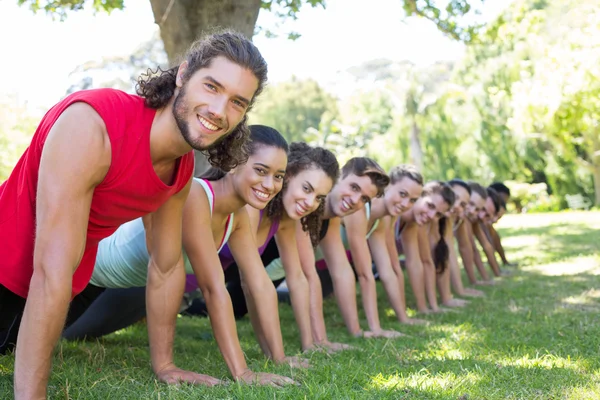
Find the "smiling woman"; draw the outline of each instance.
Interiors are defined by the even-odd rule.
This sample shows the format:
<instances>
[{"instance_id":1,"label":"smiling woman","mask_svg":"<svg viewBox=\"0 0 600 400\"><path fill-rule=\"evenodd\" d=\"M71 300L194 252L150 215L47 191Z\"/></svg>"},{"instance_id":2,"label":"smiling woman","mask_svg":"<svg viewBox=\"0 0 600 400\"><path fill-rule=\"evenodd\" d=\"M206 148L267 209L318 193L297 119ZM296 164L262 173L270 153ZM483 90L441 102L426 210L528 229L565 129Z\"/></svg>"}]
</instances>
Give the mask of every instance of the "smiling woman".
<instances>
[{"instance_id":1,"label":"smiling woman","mask_svg":"<svg viewBox=\"0 0 600 400\"><path fill-rule=\"evenodd\" d=\"M300 264L300 255L297 246L297 235L306 236L318 241L321 229L321 219L325 205L325 199L339 175L339 166L333 152L319 147L312 147L304 143L293 143L290 147L289 158L282 191L273 198L264 211L247 206L247 210L251 220L256 228L256 237L263 263L267 266L267 272L276 285L286 276L293 303L294 311L301 335L302 349L306 350L315 347L312 336L308 302L309 293L307 283ZM251 319L257 303L249 296L245 296L242 287L242 280L245 276L239 265L239 258L235 256L233 246L226 246L220 254L221 263L226 269L225 273L236 317L242 317L250 311ZM197 298L186 312L195 315L207 315L207 305ZM318 344L342 349L345 345L333 344L326 341ZM270 264L275 258L278 262Z\"/></svg>"}]
</instances>

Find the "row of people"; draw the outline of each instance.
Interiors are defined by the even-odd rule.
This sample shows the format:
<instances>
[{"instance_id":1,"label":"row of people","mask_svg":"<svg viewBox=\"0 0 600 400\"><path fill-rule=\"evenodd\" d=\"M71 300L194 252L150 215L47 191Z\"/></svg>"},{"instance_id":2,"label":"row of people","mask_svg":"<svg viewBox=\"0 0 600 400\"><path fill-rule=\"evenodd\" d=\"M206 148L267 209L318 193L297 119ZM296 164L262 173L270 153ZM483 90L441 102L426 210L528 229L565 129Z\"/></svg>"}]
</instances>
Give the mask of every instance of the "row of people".
<instances>
[{"instance_id":1,"label":"row of people","mask_svg":"<svg viewBox=\"0 0 600 400\"><path fill-rule=\"evenodd\" d=\"M328 341L321 307L328 274L345 322L352 335L368 337L398 337L398 331L380 328L371 255L377 265L377 271L400 322L412 322L407 316L402 272L395 250L398 236L406 248L407 268L420 312L438 311L434 285L443 274L433 274L423 227L436 221L455 206L444 183L424 183L417 171L399 166L388 175L370 158L354 158L340 168L332 152L298 143L289 146L277 131L263 126L247 127L247 114L266 82L267 64L254 45L240 34L221 31L194 44L180 66L140 77L136 96L109 89L83 91L67 96L44 116L26 151L0 190L0 355L15 348L14 398L44 398L54 346L61 336L70 339L100 336L147 317L152 369L160 381L217 384L219 379L177 368L172 360L177 313L194 301L199 287L219 347L235 380L281 385L294 382L288 377L252 372L246 365L236 332L232 299L243 299L262 350L271 359L303 368L307 360L284 356L275 289L268 274L278 282L285 276L304 351L322 347L329 351L348 349L348 345ZM368 330L361 330L357 312L355 274L347 257L344 242L350 249L368 319ZM194 163L193 149L204 152L213 168L201 178L192 178ZM238 277L243 296L231 296L224 284L225 275ZM486 240L486 232L475 222L465 240ZM470 252L485 281L489 280L476 251ZM316 269L314 245L322 251L323 267ZM442 272L446 263L443 250L438 268ZM497 265L491 265L496 276L500 274ZM420 260L410 256L418 249ZM468 204L479 201L473 194Z\"/></svg>"},{"instance_id":2,"label":"row of people","mask_svg":"<svg viewBox=\"0 0 600 400\"><path fill-rule=\"evenodd\" d=\"M467 214L478 227L480 218L488 219L487 211L476 209L480 199L470 195L472 188L483 190L478 184L454 180L447 184L433 181L424 186L421 174L412 166L400 166L393 169L388 177L374 161L367 158L353 158L342 169L341 179L337 182L338 166L335 157L327 150L295 142L288 153L286 142L276 130L264 126L251 126L248 162L228 174L213 168L194 182L184 208L183 243L187 294L193 294L199 287L204 298L194 300L185 314L210 315L217 342L233 376L239 379L241 371L259 381L282 382L278 377L252 373L247 370L235 332L233 316L241 317L248 311L264 354L276 361L305 367L305 360L284 356L273 286L266 275L276 286L285 278L299 329L302 351L323 347L331 351L346 349L348 345L328 342L322 310L322 298L334 291L349 332L356 336L393 338L400 335L398 331L381 329L378 314L375 273L381 281L391 305L401 323L424 323L407 317L403 273L399 264L398 247L405 254L408 274L420 313L440 312L437 302L436 281L443 306L460 306L466 303L451 296L450 280L459 296L482 296L483 292L463 287L452 241L453 233L460 229ZM134 323L145 316L145 283L149 255L143 221L139 219L123 225L110 237L100 243L96 265L89 285L72 303L64 337L71 340L102 336ZM361 332L356 303L355 274L358 278L369 329ZM223 270L228 274L228 289L232 305L227 300ZM252 243L260 244L255 252L251 250Z\"/></svg>"}]
</instances>

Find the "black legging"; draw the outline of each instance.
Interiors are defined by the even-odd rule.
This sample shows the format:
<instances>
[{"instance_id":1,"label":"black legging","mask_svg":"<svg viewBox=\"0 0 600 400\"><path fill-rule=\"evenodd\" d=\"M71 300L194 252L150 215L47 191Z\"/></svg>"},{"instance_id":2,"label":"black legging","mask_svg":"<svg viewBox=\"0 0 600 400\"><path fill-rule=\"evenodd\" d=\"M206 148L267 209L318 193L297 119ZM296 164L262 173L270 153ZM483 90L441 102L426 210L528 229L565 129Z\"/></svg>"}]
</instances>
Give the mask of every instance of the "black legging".
<instances>
[{"instance_id":1,"label":"black legging","mask_svg":"<svg viewBox=\"0 0 600 400\"><path fill-rule=\"evenodd\" d=\"M63 338L70 340L79 340L87 338L97 338L114 332L129 326L141 320L146 316L145 287L138 287L122 289L104 289L89 284L84 291L73 299L68 315L66 327L63 333Z\"/></svg>"},{"instance_id":2,"label":"black legging","mask_svg":"<svg viewBox=\"0 0 600 400\"><path fill-rule=\"evenodd\" d=\"M224 272L226 287L231 299L235 318L239 319L245 316L248 312L246 301L242 287L239 271L237 264L233 262ZM185 315L204 316L208 315L207 307L205 301L201 297L193 300L190 307L181 314ZM274 239L271 239L261 256L262 263L266 266L272 261L279 257L277 246ZM282 279L274 282L276 287L284 280Z\"/></svg>"},{"instance_id":3,"label":"black legging","mask_svg":"<svg viewBox=\"0 0 600 400\"><path fill-rule=\"evenodd\" d=\"M248 312L245 296L241 285L241 281L237 264L234 263L225 270L225 280L227 289L231 299L235 317L237 319L244 317ZM199 316L208 316L207 307L203 299L198 298L192 301L191 306L181 314ZM261 256L262 263L266 266L279 257L277 246L275 240L271 239ZM321 281L323 297L326 297L333 293L333 285L328 270L316 270L319 276ZM278 290L277 295L280 302L291 304L289 293L287 290ZM275 288L278 288L285 278L273 281Z\"/></svg>"},{"instance_id":4,"label":"black legging","mask_svg":"<svg viewBox=\"0 0 600 400\"><path fill-rule=\"evenodd\" d=\"M25 305L26 299L23 298L13 293L0 284L0 356L15 348L19 328Z\"/></svg>"}]
</instances>

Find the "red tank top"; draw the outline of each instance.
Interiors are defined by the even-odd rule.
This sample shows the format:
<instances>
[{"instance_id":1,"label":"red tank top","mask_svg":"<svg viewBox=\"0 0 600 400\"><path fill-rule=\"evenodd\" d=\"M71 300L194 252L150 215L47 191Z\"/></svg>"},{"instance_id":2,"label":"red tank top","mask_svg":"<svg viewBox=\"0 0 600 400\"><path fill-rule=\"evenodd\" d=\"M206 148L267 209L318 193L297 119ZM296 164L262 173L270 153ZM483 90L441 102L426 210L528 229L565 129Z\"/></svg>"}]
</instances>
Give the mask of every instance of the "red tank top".
<instances>
[{"instance_id":1,"label":"red tank top","mask_svg":"<svg viewBox=\"0 0 600 400\"><path fill-rule=\"evenodd\" d=\"M112 89L97 89L77 92L67 97L48 111L37 128L30 145L18 162L7 181L0 186L0 284L19 296L27 297L30 281L33 271L33 258L35 234L36 192L41 154L47 135L57 119L66 108L76 102L85 102L95 109L104 121L111 145L111 164L104 180L95 188L91 205L85 249L82 260L73 276L72 289L73 296L82 291L89 281L93 270L99 241L111 235L121 224L157 210L168 198L182 189L191 178L194 166L194 157L191 151L178 159L175 165L175 179L172 185L167 185L162 182L153 169L150 152L150 131L156 110L146 107L143 98ZM56 177L58 183L61 177Z\"/></svg>"}]
</instances>

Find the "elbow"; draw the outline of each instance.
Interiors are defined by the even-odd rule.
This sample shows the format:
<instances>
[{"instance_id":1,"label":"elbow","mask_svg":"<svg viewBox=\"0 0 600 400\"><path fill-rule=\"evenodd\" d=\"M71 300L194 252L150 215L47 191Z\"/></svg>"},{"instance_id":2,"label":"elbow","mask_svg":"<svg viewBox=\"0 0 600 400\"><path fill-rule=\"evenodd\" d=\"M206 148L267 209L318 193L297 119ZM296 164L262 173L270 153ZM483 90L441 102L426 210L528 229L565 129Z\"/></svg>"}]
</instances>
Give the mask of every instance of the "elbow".
<instances>
[{"instance_id":1,"label":"elbow","mask_svg":"<svg viewBox=\"0 0 600 400\"><path fill-rule=\"evenodd\" d=\"M55 268L59 265L68 265L67 261L56 261L58 262L47 263L43 262L36 264L31 279L30 286L36 290L43 290L45 294L56 295L65 295L70 298L72 289L72 282L73 274L70 268Z\"/></svg>"},{"instance_id":2,"label":"elbow","mask_svg":"<svg viewBox=\"0 0 600 400\"><path fill-rule=\"evenodd\" d=\"M308 280L307 278L301 270L297 270L299 271L294 271L294 273L286 275L286 280L287 284L289 287L294 286L308 286ZM316 272L314 275L316 276ZM318 275L317 278L318 280Z\"/></svg>"},{"instance_id":3,"label":"elbow","mask_svg":"<svg viewBox=\"0 0 600 400\"><path fill-rule=\"evenodd\" d=\"M227 298L225 297L229 295L224 284L215 280L211 282L206 282L199 285L199 287L205 300L207 305L215 300L220 299Z\"/></svg>"},{"instance_id":4,"label":"elbow","mask_svg":"<svg viewBox=\"0 0 600 400\"><path fill-rule=\"evenodd\" d=\"M358 279L360 284L368 284L375 283L375 280L372 272L370 271L357 271L357 273Z\"/></svg>"},{"instance_id":5,"label":"elbow","mask_svg":"<svg viewBox=\"0 0 600 400\"><path fill-rule=\"evenodd\" d=\"M487 255L493 254L494 252L494 250L492 246L488 243L486 243L486 244L482 246L484 251Z\"/></svg>"},{"instance_id":6,"label":"elbow","mask_svg":"<svg viewBox=\"0 0 600 400\"><path fill-rule=\"evenodd\" d=\"M265 273L264 279L254 279L249 281L242 279L241 284L243 291L255 299L260 298L276 297L277 296L275 287L271 281Z\"/></svg>"}]
</instances>

